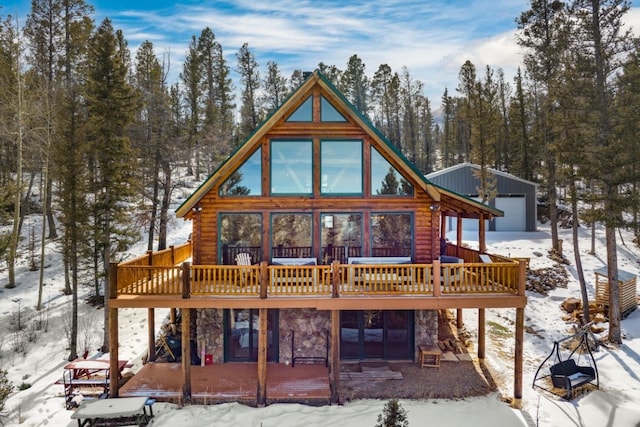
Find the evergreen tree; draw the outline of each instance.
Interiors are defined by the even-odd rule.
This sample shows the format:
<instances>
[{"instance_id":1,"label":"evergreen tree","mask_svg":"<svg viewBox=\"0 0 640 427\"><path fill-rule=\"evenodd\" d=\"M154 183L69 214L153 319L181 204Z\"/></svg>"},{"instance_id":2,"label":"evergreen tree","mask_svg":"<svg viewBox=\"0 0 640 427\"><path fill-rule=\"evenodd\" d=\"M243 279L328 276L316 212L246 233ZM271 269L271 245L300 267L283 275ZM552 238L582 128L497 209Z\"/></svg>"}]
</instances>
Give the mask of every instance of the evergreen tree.
<instances>
[{"instance_id":1,"label":"evergreen tree","mask_svg":"<svg viewBox=\"0 0 640 427\"><path fill-rule=\"evenodd\" d=\"M144 210L150 211L148 227L148 237L147 250L153 250L153 245L158 219L159 200L163 178L161 174L161 164L168 161L169 148L168 143L168 99L165 86L165 73L156 56L151 42L145 40L137 50L136 59L135 80L137 89L140 94L141 108L138 112L133 132L135 145L141 156L150 161L141 163L142 173L141 181L145 188L151 188L151 194L147 196L147 192L143 191L143 196L150 199L149 207ZM164 249L167 242L159 241L158 250Z\"/></svg>"},{"instance_id":2,"label":"evergreen tree","mask_svg":"<svg viewBox=\"0 0 640 427\"><path fill-rule=\"evenodd\" d=\"M259 69L254 54L250 51L247 43L245 43L236 55L237 65L237 70L240 75L242 103L240 109L239 140L244 141L257 127L261 120L260 110L258 104L258 91L260 87L260 80Z\"/></svg>"},{"instance_id":3,"label":"evergreen tree","mask_svg":"<svg viewBox=\"0 0 640 427\"><path fill-rule=\"evenodd\" d=\"M264 107L265 113L267 115L276 110L281 105L288 94L287 81L281 74L277 63L270 60L267 64L267 74L263 82L264 92L265 92L264 99L262 103Z\"/></svg>"},{"instance_id":4,"label":"evergreen tree","mask_svg":"<svg viewBox=\"0 0 640 427\"><path fill-rule=\"evenodd\" d=\"M600 186L603 199L603 215L607 248L607 263L609 286L609 339L612 343L621 344L620 314L617 260L616 228L623 225L622 217L626 202L622 185L630 181L629 168L617 166L626 162L620 156L629 148L616 135L614 131L615 101L615 75L621 69L625 55L631 51L633 40L629 30L624 30L622 18L629 11L630 3L624 0L576 0L571 11L577 24L572 34L572 50L580 53L583 61L580 65L583 72L591 78L593 96L591 100L594 113L592 154L589 174Z\"/></svg>"},{"instance_id":5,"label":"evergreen tree","mask_svg":"<svg viewBox=\"0 0 640 427\"><path fill-rule=\"evenodd\" d=\"M129 212L129 206L136 191L136 180L131 159L136 157L126 133L129 126L133 121L138 107L135 91L129 83L129 55L123 35L120 31L114 32L110 19L104 19L90 41L89 62L92 66L88 73L85 92L88 111L87 135L89 142L93 168L92 182L94 235L95 251L101 257L104 282L104 298L108 300L109 266L116 253L125 249L135 235ZM108 321L109 310L105 310L105 332L103 344L103 352L109 348Z\"/></svg>"},{"instance_id":6,"label":"evergreen tree","mask_svg":"<svg viewBox=\"0 0 640 427\"><path fill-rule=\"evenodd\" d=\"M366 76L365 65L357 55L352 55L348 60L347 68L341 76L341 88L344 95L362 115L367 116L368 112L369 92L370 90L368 77Z\"/></svg>"},{"instance_id":7,"label":"evergreen tree","mask_svg":"<svg viewBox=\"0 0 640 427\"><path fill-rule=\"evenodd\" d=\"M200 158L199 135L202 119L201 97L203 96L203 74L200 55L198 49L198 43L196 37L192 36L187 55L183 65L183 70L180 76L184 89L185 100L187 107L187 126L188 132L187 145L186 149L193 154L189 156L188 169L188 174L193 175L196 181L200 181Z\"/></svg>"},{"instance_id":8,"label":"evergreen tree","mask_svg":"<svg viewBox=\"0 0 640 427\"><path fill-rule=\"evenodd\" d=\"M559 251L557 203L557 154L558 148L554 140L555 134L554 124L557 114L556 106L560 82L559 78L563 56L567 50L566 37L566 26L564 21L566 8L563 2L555 0L530 0L530 9L522 13L516 20L519 29L522 30L518 39L518 44L525 49L524 63L529 76L537 85L540 89L536 93L535 135L541 145L544 156L545 174L543 182L546 187L549 210L550 223L552 242L552 250Z\"/></svg>"},{"instance_id":9,"label":"evergreen tree","mask_svg":"<svg viewBox=\"0 0 640 427\"><path fill-rule=\"evenodd\" d=\"M390 399L385 405L383 409L383 413L378 415L376 427L408 427L409 424L406 412L397 399Z\"/></svg>"}]
</instances>

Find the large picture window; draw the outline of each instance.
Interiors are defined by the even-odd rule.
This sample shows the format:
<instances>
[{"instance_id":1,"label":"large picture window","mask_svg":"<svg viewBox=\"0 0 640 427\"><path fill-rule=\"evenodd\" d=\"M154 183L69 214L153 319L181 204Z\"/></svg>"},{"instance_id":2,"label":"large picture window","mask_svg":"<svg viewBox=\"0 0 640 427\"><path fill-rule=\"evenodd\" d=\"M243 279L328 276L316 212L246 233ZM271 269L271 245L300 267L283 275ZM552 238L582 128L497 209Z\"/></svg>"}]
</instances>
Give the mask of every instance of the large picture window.
<instances>
[{"instance_id":1,"label":"large picture window","mask_svg":"<svg viewBox=\"0 0 640 427\"><path fill-rule=\"evenodd\" d=\"M412 256L412 243L413 239L412 224L412 215L408 213L377 213L371 215L371 256Z\"/></svg>"},{"instance_id":2,"label":"large picture window","mask_svg":"<svg viewBox=\"0 0 640 427\"><path fill-rule=\"evenodd\" d=\"M362 256L362 214L358 213L327 213L321 215L321 228L322 250L321 255L322 257L321 264L329 264L336 259L343 264L347 263L348 257L353 257Z\"/></svg>"},{"instance_id":3,"label":"large picture window","mask_svg":"<svg viewBox=\"0 0 640 427\"><path fill-rule=\"evenodd\" d=\"M362 166L362 140L333 140L331 141L322 141L321 146L321 174L322 178L321 187L322 194L362 194L363 167Z\"/></svg>"},{"instance_id":4,"label":"large picture window","mask_svg":"<svg viewBox=\"0 0 640 427\"><path fill-rule=\"evenodd\" d=\"M250 254L251 262L255 264L262 260L262 218L261 214L241 213L226 213L220 214L219 219L220 228L219 239L220 248L219 253L219 261L221 264L228 265L236 264L236 254L245 252Z\"/></svg>"},{"instance_id":5,"label":"large picture window","mask_svg":"<svg viewBox=\"0 0 640 427\"><path fill-rule=\"evenodd\" d=\"M310 195L313 191L312 171L313 167L312 148L312 141L308 140L293 140L281 141L271 141L271 193L275 195L290 195L295 194Z\"/></svg>"},{"instance_id":6,"label":"large picture window","mask_svg":"<svg viewBox=\"0 0 640 427\"><path fill-rule=\"evenodd\" d=\"M312 218L311 214L273 214L271 218L272 242L272 250L271 257L294 258L308 258L312 257L312 229Z\"/></svg>"}]
</instances>

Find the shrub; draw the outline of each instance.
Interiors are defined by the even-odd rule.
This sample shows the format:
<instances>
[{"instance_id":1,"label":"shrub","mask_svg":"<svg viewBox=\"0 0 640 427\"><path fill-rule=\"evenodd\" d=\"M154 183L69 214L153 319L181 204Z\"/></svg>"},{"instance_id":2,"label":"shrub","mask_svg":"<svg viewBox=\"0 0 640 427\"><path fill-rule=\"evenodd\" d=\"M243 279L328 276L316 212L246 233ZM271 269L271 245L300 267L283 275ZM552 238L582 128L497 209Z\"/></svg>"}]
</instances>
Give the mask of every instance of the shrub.
<instances>
[{"instance_id":1,"label":"shrub","mask_svg":"<svg viewBox=\"0 0 640 427\"><path fill-rule=\"evenodd\" d=\"M13 390L13 386L9 380L7 376L7 371L0 369L0 411L4 411L4 406L6 401Z\"/></svg>"},{"instance_id":2,"label":"shrub","mask_svg":"<svg viewBox=\"0 0 640 427\"><path fill-rule=\"evenodd\" d=\"M397 399L390 399L385 405L383 409L383 413L378 415L376 427L408 427L409 425L406 411L401 406Z\"/></svg>"}]
</instances>

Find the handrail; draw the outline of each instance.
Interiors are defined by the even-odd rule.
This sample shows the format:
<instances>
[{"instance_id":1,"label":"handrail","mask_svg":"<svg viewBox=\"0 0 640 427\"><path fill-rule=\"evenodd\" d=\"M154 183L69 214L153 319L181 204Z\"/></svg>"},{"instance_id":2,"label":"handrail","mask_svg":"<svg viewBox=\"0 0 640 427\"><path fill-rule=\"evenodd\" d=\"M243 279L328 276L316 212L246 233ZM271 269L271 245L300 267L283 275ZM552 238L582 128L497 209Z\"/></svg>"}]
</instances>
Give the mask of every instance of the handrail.
<instances>
[{"instance_id":1,"label":"handrail","mask_svg":"<svg viewBox=\"0 0 640 427\"><path fill-rule=\"evenodd\" d=\"M262 264L249 266L227 265L187 265L184 269L180 266L148 266L120 264L117 269L117 295L190 295L220 297L278 297L282 296L309 297L317 296L398 295L431 296L477 294L499 294L518 295L519 263L513 262L442 264L434 260L434 264L338 264L333 273L331 265L291 266Z\"/></svg>"}]
</instances>

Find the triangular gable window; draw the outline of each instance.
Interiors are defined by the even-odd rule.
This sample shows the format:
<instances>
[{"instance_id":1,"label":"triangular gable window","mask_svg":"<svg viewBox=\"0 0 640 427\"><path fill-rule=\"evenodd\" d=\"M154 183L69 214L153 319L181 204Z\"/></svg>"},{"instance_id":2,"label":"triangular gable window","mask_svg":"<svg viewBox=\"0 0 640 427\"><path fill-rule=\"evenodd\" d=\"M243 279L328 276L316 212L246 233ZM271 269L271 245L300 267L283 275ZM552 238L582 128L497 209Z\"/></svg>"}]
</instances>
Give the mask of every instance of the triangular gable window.
<instances>
[{"instance_id":1,"label":"triangular gable window","mask_svg":"<svg viewBox=\"0 0 640 427\"><path fill-rule=\"evenodd\" d=\"M286 122L311 122L313 119L313 113L312 109L313 105L313 97L309 96L287 119Z\"/></svg>"},{"instance_id":2,"label":"triangular gable window","mask_svg":"<svg viewBox=\"0 0 640 427\"><path fill-rule=\"evenodd\" d=\"M262 150L259 148L220 186L219 192L221 196L260 196L261 192Z\"/></svg>"},{"instance_id":3,"label":"triangular gable window","mask_svg":"<svg viewBox=\"0 0 640 427\"><path fill-rule=\"evenodd\" d=\"M413 185L407 180L400 173L395 167L374 148L372 146L371 153L371 192L372 196L385 196L392 195L408 196L413 195Z\"/></svg>"},{"instance_id":4,"label":"triangular gable window","mask_svg":"<svg viewBox=\"0 0 640 427\"><path fill-rule=\"evenodd\" d=\"M321 97L321 122L345 122L347 121L345 117L327 100L323 97Z\"/></svg>"}]
</instances>

